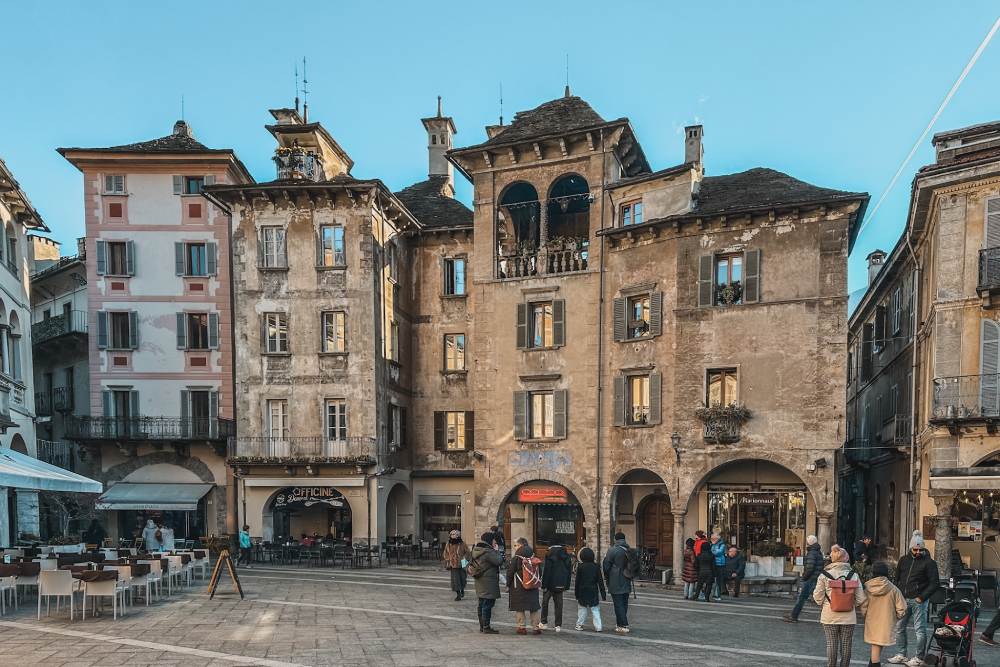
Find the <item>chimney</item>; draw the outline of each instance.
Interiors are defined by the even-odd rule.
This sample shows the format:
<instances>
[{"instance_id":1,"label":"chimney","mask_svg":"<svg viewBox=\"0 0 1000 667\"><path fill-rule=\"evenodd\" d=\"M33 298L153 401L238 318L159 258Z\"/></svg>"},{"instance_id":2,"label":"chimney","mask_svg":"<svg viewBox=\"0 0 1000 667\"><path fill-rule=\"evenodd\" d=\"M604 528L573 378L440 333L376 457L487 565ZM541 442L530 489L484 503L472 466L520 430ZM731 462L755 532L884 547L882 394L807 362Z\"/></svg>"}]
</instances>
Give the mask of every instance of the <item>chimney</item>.
<instances>
[{"instance_id":1,"label":"chimney","mask_svg":"<svg viewBox=\"0 0 1000 667\"><path fill-rule=\"evenodd\" d=\"M886 253L880 249L876 249L867 256L868 272L868 286L871 286L882 268L886 257Z\"/></svg>"},{"instance_id":2,"label":"chimney","mask_svg":"<svg viewBox=\"0 0 1000 667\"><path fill-rule=\"evenodd\" d=\"M703 153L703 146L702 142L703 132L703 125L693 125L684 128L685 134L685 156L684 163L694 163L698 169L702 169Z\"/></svg>"},{"instance_id":3,"label":"chimney","mask_svg":"<svg viewBox=\"0 0 1000 667\"><path fill-rule=\"evenodd\" d=\"M487 138L491 139L497 135L502 131L505 130L507 126L503 125L486 125L485 128L487 134Z\"/></svg>"},{"instance_id":4,"label":"chimney","mask_svg":"<svg viewBox=\"0 0 1000 667\"><path fill-rule=\"evenodd\" d=\"M172 134L175 136L183 136L193 138L193 134L190 128L187 123L183 120L178 120L174 125Z\"/></svg>"},{"instance_id":5,"label":"chimney","mask_svg":"<svg viewBox=\"0 0 1000 667\"><path fill-rule=\"evenodd\" d=\"M454 184L453 165L446 159L446 152L452 148L452 138L457 132L452 118L442 114L441 96L438 96L437 116L421 119L427 132L428 138L428 177L447 177L447 183L443 190L448 196L454 196Z\"/></svg>"}]
</instances>

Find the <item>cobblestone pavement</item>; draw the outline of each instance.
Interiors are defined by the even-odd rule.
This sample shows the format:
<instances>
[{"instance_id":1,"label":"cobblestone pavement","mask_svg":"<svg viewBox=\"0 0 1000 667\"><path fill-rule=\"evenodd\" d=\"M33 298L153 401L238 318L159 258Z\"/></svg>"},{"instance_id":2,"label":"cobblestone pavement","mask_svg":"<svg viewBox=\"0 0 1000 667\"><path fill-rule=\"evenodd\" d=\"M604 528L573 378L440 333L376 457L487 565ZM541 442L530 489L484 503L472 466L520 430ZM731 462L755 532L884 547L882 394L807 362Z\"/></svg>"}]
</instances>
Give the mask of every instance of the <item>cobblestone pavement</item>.
<instances>
[{"instance_id":1,"label":"cobblestone pavement","mask_svg":"<svg viewBox=\"0 0 1000 667\"><path fill-rule=\"evenodd\" d=\"M622 637L607 630L615 624L610 604L603 607L605 633L573 631L576 603L568 600L562 633L550 631L539 637L515 635L506 599L498 602L493 621L502 634L488 637L479 633L474 595L456 603L445 572L430 568L388 568L369 570L300 569L261 566L240 574L248 599L241 601L224 580L214 600L210 600L202 583L148 607L140 603L115 622L109 612L98 618L70 622L65 609L36 621L34 597L0 619L0 665L44 664L50 667L97 665L340 665L447 666L496 664L539 665L690 665L761 666L825 664L823 635L815 608L808 608L797 626L779 620L792 602L773 598L742 598L712 605L684 601L678 594L644 586L631 603L632 634ZM977 645L979 665L1000 665L1000 650ZM854 664L866 665L868 657L860 625L855 634Z\"/></svg>"}]
</instances>

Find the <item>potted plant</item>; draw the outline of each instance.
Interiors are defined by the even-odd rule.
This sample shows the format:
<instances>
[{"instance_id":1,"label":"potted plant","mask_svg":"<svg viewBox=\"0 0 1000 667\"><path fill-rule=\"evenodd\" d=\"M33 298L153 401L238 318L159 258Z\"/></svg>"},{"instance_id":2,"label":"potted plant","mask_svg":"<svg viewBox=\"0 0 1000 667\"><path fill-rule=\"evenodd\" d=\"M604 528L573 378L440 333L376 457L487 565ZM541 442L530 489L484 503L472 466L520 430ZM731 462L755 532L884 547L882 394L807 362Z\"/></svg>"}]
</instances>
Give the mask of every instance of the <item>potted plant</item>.
<instances>
[{"instance_id":1,"label":"potted plant","mask_svg":"<svg viewBox=\"0 0 1000 667\"><path fill-rule=\"evenodd\" d=\"M709 442L718 443L726 443L737 442L740 437L740 426L752 417L752 412L743 405L735 402L728 405L714 404L707 407L698 408L695 412L696 417L705 424L704 439Z\"/></svg>"},{"instance_id":2,"label":"potted plant","mask_svg":"<svg viewBox=\"0 0 1000 667\"><path fill-rule=\"evenodd\" d=\"M758 565L758 576L766 576L779 577L784 575L785 564L786 558L794 551L789 545L776 541L757 542L752 549L752 558Z\"/></svg>"},{"instance_id":3,"label":"potted plant","mask_svg":"<svg viewBox=\"0 0 1000 667\"><path fill-rule=\"evenodd\" d=\"M716 303L722 305L731 305L740 303L742 298L742 286L740 281L735 281L725 284L720 284L716 286Z\"/></svg>"}]
</instances>

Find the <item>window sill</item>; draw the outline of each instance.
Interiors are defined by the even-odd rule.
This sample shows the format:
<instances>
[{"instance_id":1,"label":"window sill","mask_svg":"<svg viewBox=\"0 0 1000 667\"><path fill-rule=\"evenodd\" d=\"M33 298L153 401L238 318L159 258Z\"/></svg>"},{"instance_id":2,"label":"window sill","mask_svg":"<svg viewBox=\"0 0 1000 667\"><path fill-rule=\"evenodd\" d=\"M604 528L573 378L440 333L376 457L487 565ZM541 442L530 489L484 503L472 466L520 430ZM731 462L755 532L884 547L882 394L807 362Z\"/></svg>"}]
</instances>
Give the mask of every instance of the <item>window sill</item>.
<instances>
[{"instance_id":1,"label":"window sill","mask_svg":"<svg viewBox=\"0 0 1000 667\"><path fill-rule=\"evenodd\" d=\"M186 278L197 279L201 279L213 277L214 274L210 275L211 274L201 274L203 275L195 274L188 274L186 273L181 275L181 277Z\"/></svg>"},{"instance_id":2,"label":"window sill","mask_svg":"<svg viewBox=\"0 0 1000 667\"><path fill-rule=\"evenodd\" d=\"M270 357L290 357L292 352L261 352L261 356Z\"/></svg>"},{"instance_id":3,"label":"window sill","mask_svg":"<svg viewBox=\"0 0 1000 667\"><path fill-rule=\"evenodd\" d=\"M651 334L647 334L639 337L627 337L618 342L625 342L625 343L646 341L655 338L655 336Z\"/></svg>"},{"instance_id":4,"label":"window sill","mask_svg":"<svg viewBox=\"0 0 1000 667\"><path fill-rule=\"evenodd\" d=\"M447 377L448 376L465 378L469 374L467 369L462 370L442 370L441 374Z\"/></svg>"},{"instance_id":5,"label":"window sill","mask_svg":"<svg viewBox=\"0 0 1000 667\"><path fill-rule=\"evenodd\" d=\"M188 347L184 348L178 348L186 352L199 353L208 353L218 348L207 347L205 348L197 348Z\"/></svg>"},{"instance_id":6,"label":"window sill","mask_svg":"<svg viewBox=\"0 0 1000 667\"><path fill-rule=\"evenodd\" d=\"M128 192L101 192L101 196L126 197L128 196Z\"/></svg>"},{"instance_id":7,"label":"window sill","mask_svg":"<svg viewBox=\"0 0 1000 667\"><path fill-rule=\"evenodd\" d=\"M274 266L264 266L258 265L258 270L265 272L289 272L289 267L287 266L280 267Z\"/></svg>"},{"instance_id":8,"label":"window sill","mask_svg":"<svg viewBox=\"0 0 1000 667\"><path fill-rule=\"evenodd\" d=\"M624 423L626 424L619 425L618 428L633 429L646 429L653 428L659 424L652 423L638 424Z\"/></svg>"},{"instance_id":9,"label":"window sill","mask_svg":"<svg viewBox=\"0 0 1000 667\"><path fill-rule=\"evenodd\" d=\"M199 197L199 198L203 197L203 193L199 192L200 193L179 193L179 194L182 198L187 197L191 198L195 197Z\"/></svg>"},{"instance_id":10,"label":"window sill","mask_svg":"<svg viewBox=\"0 0 1000 667\"><path fill-rule=\"evenodd\" d=\"M341 352L321 351L316 354L321 357L347 357L349 353L345 351Z\"/></svg>"},{"instance_id":11,"label":"window sill","mask_svg":"<svg viewBox=\"0 0 1000 667\"><path fill-rule=\"evenodd\" d=\"M436 450L446 454L465 453L469 453L475 451L471 448L441 448L443 449Z\"/></svg>"},{"instance_id":12,"label":"window sill","mask_svg":"<svg viewBox=\"0 0 1000 667\"><path fill-rule=\"evenodd\" d=\"M538 347L532 347L520 348L522 352L534 352L553 351L559 349L564 346L542 346Z\"/></svg>"},{"instance_id":13,"label":"window sill","mask_svg":"<svg viewBox=\"0 0 1000 667\"><path fill-rule=\"evenodd\" d=\"M521 438L519 441L525 444L541 444L556 443L561 442L564 438L546 437L541 438Z\"/></svg>"},{"instance_id":14,"label":"window sill","mask_svg":"<svg viewBox=\"0 0 1000 667\"><path fill-rule=\"evenodd\" d=\"M468 295L466 292L461 294L441 294L440 297L442 299L466 299ZM464 451L463 449L458 451Z\"/></svg>"},{"instance_id":15,"label":"window sill","mask_svg":"<svg viewBox=\"0 0 1000 667\"><path fill-rule=\"evenodd\" d=\"M112 352L117 353L134 351L136 348L112 347L107 347L103 348L98 348L107 352Z\"/></svg>"},{"instance_id":16,"label":"window sill","mask_svg":"<svg viewBox=\"0 0 1000 667\"><path fill-rule=\"evenodd\" d=\"M126 274L105 273L103 274L99 274L100 277L108 278L121 279L130 278L134 275Z\"/></svg>"},{"instance_id":17,"label":"window sill","mask_svg":"<svg viewBox=\"0 0 1000 667\"><path fill-rule=\"evenodd\" d=\"M348 268L346 264L341 265L316 265L315 268L318 271L343 271Z\"/></svg>"}]
</instances>

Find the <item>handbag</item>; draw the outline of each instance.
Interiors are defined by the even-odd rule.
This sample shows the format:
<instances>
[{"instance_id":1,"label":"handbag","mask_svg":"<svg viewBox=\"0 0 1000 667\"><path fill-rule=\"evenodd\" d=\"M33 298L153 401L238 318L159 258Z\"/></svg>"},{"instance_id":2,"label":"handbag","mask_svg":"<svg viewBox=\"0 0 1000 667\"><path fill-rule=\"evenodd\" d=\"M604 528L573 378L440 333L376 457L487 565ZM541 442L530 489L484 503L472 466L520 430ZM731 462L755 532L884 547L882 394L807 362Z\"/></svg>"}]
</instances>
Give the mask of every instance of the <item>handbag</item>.
<instances>
[{"instance_id":1,"label":"handbag","mask_svg":"<svg viewBox=\"0 0 1000 667\"><path fill-rule=\"evenodd\" d=\"M467 568L469 561L465 558L463 557L460 562L460 565L463 570Z\"/></svg>"}]
</instances>

